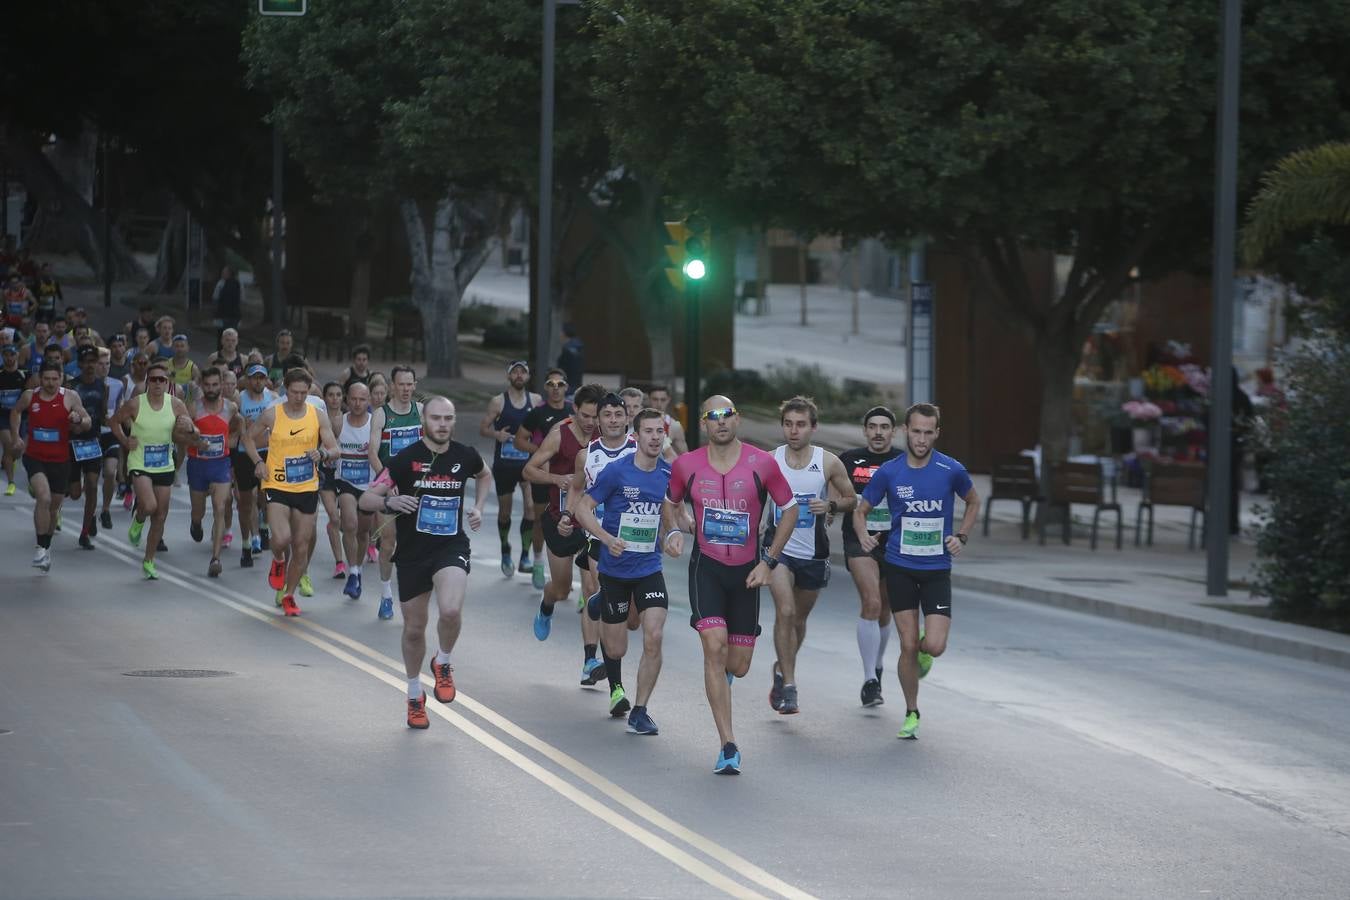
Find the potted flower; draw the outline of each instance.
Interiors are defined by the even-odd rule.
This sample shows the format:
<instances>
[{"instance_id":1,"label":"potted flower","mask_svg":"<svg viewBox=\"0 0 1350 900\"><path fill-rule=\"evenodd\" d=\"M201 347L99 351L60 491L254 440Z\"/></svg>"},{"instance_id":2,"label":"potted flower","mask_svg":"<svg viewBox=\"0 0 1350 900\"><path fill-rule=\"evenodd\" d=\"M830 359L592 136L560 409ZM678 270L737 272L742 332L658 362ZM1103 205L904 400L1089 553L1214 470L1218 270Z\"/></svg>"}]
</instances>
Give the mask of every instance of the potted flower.
<instances>
[{"instance_id":1,"label":"potted flower","mask_svg":"<svg viewBox=\"0 0 1350 900\"><path fill-rule=\"evenodd\" d=\"M1158 405L1148 400L1133 399L1121 404L1121 410L1130 420L1133 432L1133 444L1136 452L1155 446L1154 433L1158 421L1162 415L1162 410Z\"/></svg>"}]
</instances>

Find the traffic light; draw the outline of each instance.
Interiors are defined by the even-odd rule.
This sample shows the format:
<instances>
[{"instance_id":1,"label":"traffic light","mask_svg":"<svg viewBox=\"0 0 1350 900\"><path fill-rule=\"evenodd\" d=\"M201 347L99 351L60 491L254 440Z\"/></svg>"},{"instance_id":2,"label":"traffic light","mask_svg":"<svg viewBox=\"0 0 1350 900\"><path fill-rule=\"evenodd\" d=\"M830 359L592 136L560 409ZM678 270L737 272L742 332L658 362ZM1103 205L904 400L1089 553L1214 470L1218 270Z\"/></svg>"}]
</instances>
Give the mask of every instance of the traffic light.
<instances>
[{"instance_id":1,"label":"traffic light","mask_svg":"<svg viewBox=\"0 0 1350 900\"><path fill-rule=\"evenodd\" d=\"M686 261L686 243L691 233L683 221L664 223L668 238L664 249L671 264L665 268L665 274L673 288L677 291L683 291L684 287L683 267Z\"/></svg>"},{"instance_id":2,"label":"traffic light","mask_svg":"<svg viewBox=\"0 0 1350 900\"><path fill-rule=\"evenodd\" d=\"M708 271L709 225L706 217L696 214L686 217L683 221L665 223L668 238L665 249L671 265L665 268L666 275L672 286L678 291L684 291L687 282L698 282L705 278Z\"/></svg>"}]
</instances>

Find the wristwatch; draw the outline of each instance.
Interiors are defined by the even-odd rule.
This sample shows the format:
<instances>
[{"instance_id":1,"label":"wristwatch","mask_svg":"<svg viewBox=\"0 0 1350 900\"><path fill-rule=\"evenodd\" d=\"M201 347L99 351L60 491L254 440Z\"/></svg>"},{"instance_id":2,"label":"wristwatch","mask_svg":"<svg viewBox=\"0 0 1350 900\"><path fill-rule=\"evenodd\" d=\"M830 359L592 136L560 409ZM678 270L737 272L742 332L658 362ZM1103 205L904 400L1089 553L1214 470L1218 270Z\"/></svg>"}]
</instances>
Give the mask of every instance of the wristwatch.
<instances>
[{"instance_id":1,"label":"wristwatch","mask_svg":"<svg viewBox=\"0 0 1350 900\"><path fill-rule=\"evenodd\" d=\"M829 514L832 515L836 514L838 510L837 502L834 500L829 500L828 506Z\"/></svg>"},{"instance_id":2,"label":"wristwatch","mask_svg":"<svg viewBox=\"0 0 1350 900\"><path fill-rule=\"evenodd\" d=\"M762 559L767 565L772 572L780 563L780 559L772 555L766 550L762 553Z\"/></svg>"},{"instance_id":3,"label":"wristwatch","mask_svg":"<svg viewBox=\"0 0 1350 900\"><path fill-rule=\"evenodd\" d=\"M956 533L955 536L963 545L967 544L968 540L968 535L964 533Z\"/></svg>"}]
</instances>

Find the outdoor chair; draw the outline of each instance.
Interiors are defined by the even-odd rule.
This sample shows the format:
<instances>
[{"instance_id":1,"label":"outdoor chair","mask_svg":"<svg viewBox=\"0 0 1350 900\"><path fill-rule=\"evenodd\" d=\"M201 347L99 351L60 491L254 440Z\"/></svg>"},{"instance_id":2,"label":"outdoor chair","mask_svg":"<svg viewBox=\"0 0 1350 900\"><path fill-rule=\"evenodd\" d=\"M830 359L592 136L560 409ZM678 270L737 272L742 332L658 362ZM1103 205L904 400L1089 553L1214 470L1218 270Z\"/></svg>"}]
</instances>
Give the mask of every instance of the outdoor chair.
<instances>
[{"instance_id":1,"label":"outdoor chair","mask_svg":"<svg viewBox=\"0 0 1350 900\"><path fill-rule=\"evenodd\" d=\"M425 330L421 315L415 308L399 307L391 311L387 321L386 338L389 356L398 359L398 345L400 340L408 340L413 360L425 357Z\"/></svg>"},{"instance_id":2,"label":"outdoor chair","mask_svg":"<svg viewBox=\"0 0 1350 900\"><path fill-rule=\"evenodd\" d=\"M1039 527L1040 545L1045 544L1045 518L1050 509L1063 509L1062 540L1066 545L1070 543L1071 527L1071 508L1074 503L1094 506L1090 542L1091 549L1096 550L1099 518L1103 512L1114 512L1117 518L1116 549L1123 549L1123 524L1121 507L1117 500L1115 477L1109 479L1109 500L1107 494L1108 480L1104 477L1100 463L1082 463L1058 462L1051 465L1049 496L1048 502L1042 505Z\"/></svg>"},{"instance_id":3,"label":"outdoor chair","mask_svg":"<svg viewBox=\"0 0 1350 900\"><path fill-rule=\"evenodd\" d=\"M342 314L313 310L309 310L307 316L308 321L303 340L303 352L306 357L311 356L310 346L313 346L316 352L313 358L322 358L322 353L325 343L333 347L335 359L343 359L347 353L348 338L346 322Z\"/></svg>"},{"instance_id":4,"label":"outdoor chair","mask_svg":"<svg viewBox=\"0 0 1350 900\"><path fill-rule=\"evenodd\" d=\"M1146 541L1148 546L1153 546L1154 506L1182 506L1191 510L1187 549L1195 550L1197 521L1204 523L1206 492L1205 466L1197 464L1171 463L1155 463L1145 471L1142 496L1136 516L1135 545L1139 547L1144 516L1147 512L1147 524ZM1204 530L1202 526L1201 535L1203 541Z\"/></svg>"},{"instance_id":5,"label":"outdoor chair","mask_svg":"<svg viewBox=\"0 0 1350 900\"><path fill-rule=\"evenodd\" d=\"M989 535L991 503L996 500L1016 500L1022 504L1022 540L1028 539L1030 533L1032 504L1041 502L1040 488L1036 475L1035 461L1029 457L1018 455L1005 455L994 458L992 465L990 494L985 501L983 535Z\"/></svg>"}]
</instances>

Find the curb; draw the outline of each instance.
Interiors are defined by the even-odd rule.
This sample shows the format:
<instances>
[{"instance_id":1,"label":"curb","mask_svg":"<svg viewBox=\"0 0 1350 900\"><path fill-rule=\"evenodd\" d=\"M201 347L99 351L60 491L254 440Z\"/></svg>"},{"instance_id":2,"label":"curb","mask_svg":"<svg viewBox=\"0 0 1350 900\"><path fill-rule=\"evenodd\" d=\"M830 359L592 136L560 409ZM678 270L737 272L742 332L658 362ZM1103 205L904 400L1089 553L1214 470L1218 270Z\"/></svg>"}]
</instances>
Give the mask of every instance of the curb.
<instances>
[{"instance_id":1,"label":"curb","mask_svg":"<svg viewBox=\"0 0 1350 900\"><path fill-rule=\"evenodd\" d=\"M993 579L953 573L952 584L955 588L1026 601L1129 623L1195 636L1257 651L1346 669L1350 669L1350 649L1341 649L1288 637L1273 635L1222 623L1110 601L1010 583Z\"/></svg>"}]
</instances>

